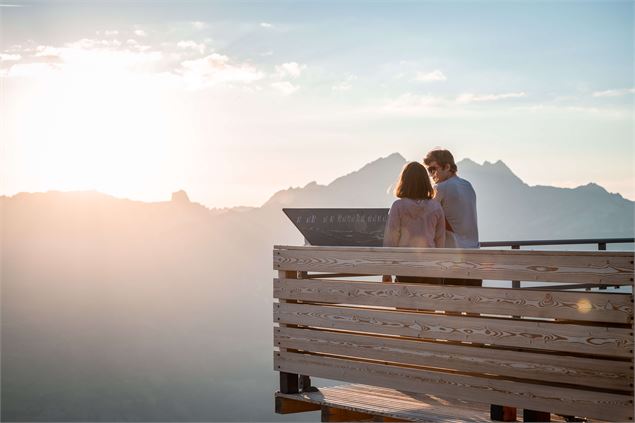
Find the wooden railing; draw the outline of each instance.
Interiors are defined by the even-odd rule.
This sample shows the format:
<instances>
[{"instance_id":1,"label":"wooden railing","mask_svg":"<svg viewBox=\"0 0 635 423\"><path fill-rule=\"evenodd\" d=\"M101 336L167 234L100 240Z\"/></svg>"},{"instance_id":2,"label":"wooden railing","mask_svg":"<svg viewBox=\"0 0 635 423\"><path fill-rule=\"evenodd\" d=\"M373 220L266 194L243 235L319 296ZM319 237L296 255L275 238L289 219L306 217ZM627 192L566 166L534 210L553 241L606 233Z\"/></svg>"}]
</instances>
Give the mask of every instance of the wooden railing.
<instances>
[{"instance_id":1,"label":"wooden railing","mask_svg":"<svg viewBox=\"0 0 635 423\"><path fill-rule=\"evenodd\" d=\"M617 421L633 421L633 295L629 293L570 291L479 287L405 283L382 283L370 277L354 280L341 275L395 275L421 277L511 280L620 286L633 284L633 253L602 251L547 251L275 246L272 266L280 273L274 281L274 324L274 368L281 373L281 395L296 392L298 375L307 375L437 396L560 414Z\"/></svg>"},{"instance_id":2,"label":"wooden railing","mask_svg":"<svg viewBox=\"0 0 635 423\"><path fill-rule=\"evenodd\" d=\"M484 248L493 247L510 247L513 249L519 249L523 246L547 246L570 245L597 245L598 250L606 250L607 244L631 244L635 242L635 238L585 238L583 239L561 239L539 240L527 240L505 241L489 241L481 242L480 246Z\"/></svg>"},{"instance_id":3,"label":"wooden railing","mask_svg":"<svg viewBox=\"0 0 635 423\"><path fill-rule=\"evenodd\" d=\"M605 251L610 244L634 244L635 238L583 238L581 239L561 239L539 240L526 240L504 241L489 241L481 242L480 245L482 248L503 247L509 247L512 249L519 249L522 247L535 247L573 245L597 245L598 251ZM578 288L590 289L598 286L594 284L586 284L584 285L579 285ZM521 287L520 281L514 280L511 287L517 288ZM566 286L553 286L552 289L567 289L570 287ZM606 286L601 286L600 289L606 289Z\"/></svg>"}]
</instances>

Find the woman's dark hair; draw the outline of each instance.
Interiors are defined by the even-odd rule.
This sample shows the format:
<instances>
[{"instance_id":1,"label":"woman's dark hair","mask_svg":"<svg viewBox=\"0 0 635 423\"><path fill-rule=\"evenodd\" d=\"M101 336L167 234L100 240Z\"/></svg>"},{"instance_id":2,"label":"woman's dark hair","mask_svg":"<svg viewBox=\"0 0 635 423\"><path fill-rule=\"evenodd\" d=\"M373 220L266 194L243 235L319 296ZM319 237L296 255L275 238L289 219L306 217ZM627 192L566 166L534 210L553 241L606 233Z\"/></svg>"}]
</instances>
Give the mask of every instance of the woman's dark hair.
<instances>
[{"instance_id":1,"label":"woman's dark hair","mask_svg":"<svg viewBox=\"0 0 635 423\"><path fill-rule=\"evenodd\" d=\"M394 192L398 198L423 199L431 199L434 195L434 191L431 184L427 170L421 163L415 162L411 162L406 164L402 170L399 180Z\"/></svg>"}]
</instances>

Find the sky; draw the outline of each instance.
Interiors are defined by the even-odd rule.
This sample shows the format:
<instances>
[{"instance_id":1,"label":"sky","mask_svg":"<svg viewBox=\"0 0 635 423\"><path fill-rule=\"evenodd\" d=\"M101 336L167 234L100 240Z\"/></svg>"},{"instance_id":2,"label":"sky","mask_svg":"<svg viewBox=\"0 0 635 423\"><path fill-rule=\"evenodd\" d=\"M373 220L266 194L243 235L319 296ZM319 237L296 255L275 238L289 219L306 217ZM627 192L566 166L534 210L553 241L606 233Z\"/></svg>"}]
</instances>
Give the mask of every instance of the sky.
<instances>
[{"instance_id":1,"label":"sky","mask_svg":"<svg viewBox=\"0 0 635 423\"><path fill-rule=\"evenodd\" d=\"M146 201L167 201L173 191L185 189L191 199L209 207L260 206L276 191L317 181L323 185L376 159L399 151L407 160L419 160L433 147L448 147L458 160L466 157L478 162L502 160L527 184L574 187L593 182L635 200L634 155L634 3L630 1L402 1L81 1L0 1L0 194L11 195L20 192L95 190L120 197Z\"/></svg>"}]
</instances>

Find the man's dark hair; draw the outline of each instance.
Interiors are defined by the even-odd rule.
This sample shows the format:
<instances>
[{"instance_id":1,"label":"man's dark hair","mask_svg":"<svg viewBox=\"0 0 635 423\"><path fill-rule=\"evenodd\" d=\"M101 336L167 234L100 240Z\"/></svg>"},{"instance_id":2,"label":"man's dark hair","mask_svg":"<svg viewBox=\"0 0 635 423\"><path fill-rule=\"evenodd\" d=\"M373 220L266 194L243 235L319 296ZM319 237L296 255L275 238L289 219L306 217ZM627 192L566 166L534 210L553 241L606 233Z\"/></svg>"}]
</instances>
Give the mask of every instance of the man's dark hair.
<instances>
[{"instance_id":1,"label":"man's dark hair","mask_svg":"<svg viewBox=\"0 0 635 423\"><path fill-rule=\"evenodd\" d=\"M421 163L415 162L410 162L404 166L397 185L395 189L395 194L398 198L421 199L431 199L434 195L434 191L432 186L426 169Z\"/></svg>"},{"instance_id":2,"label":"man's dark hair","mask_svg":"<svg viewBox=\"0 0 635 423\"><path fill-rule=\"evenodd\" d=\"M450 151L443 149L436 149L429 152L423 160L425 165L429 165L433 162L435 162L442 167L449 164L450 166L450 170L455 173L457 172L457 167L455 163L454 158Z\"/></svg>"}]
</instances>

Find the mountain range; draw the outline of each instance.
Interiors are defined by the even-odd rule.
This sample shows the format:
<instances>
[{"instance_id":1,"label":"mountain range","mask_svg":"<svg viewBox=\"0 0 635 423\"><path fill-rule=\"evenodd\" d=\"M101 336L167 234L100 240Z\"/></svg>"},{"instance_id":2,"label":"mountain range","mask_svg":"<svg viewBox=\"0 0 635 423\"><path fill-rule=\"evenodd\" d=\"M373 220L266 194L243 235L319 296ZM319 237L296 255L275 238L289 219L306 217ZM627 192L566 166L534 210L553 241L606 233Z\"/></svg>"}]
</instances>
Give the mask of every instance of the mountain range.
<instances>
[{"instance_id":1,"label":"mountain range","mask_svg":"<svg viewBox=\"0 0 635 423\"><path fill-rule=\"evenodd\" d=\"M633 236L634 203L618 194L611 194L597 184L592 183L572 189L543 186L530 186L517 177L502 161L480 165L467 158L457 163L459 176L471 182L477 194L477 201L480 237L482 241L532 239L590 238ZM396 153L368 164L357 171L337 179L328 185L319 185L313 182L301 188L292 188L278 192L262 207L277 209L284 207L389 207L394 198L391 192L400 170L407 161L400 155Z\"/></svg>"}]
</instances>

